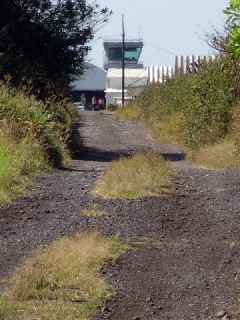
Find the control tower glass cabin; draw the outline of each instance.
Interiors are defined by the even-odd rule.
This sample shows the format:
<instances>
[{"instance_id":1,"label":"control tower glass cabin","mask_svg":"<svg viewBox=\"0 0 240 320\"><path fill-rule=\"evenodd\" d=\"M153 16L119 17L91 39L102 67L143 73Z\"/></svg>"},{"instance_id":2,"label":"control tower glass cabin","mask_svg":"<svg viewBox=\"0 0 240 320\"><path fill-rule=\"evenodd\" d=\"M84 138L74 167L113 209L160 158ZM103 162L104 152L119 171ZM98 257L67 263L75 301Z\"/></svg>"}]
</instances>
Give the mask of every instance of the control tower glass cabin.
<instances>
[{"instance_id":1,"label":"control tower glass cabin","mask_svg":"<svg viewBox=\"0 0 240 320\"><path fill-rule=\"evenodd\" d=\"M104 63L104 69L107 70L113 68L121 68L122 66L122 41L120 40L105 40L104 43L105 56ZM145 66L139 61L142 51L143 47L143 41L141 40L126 40L125 45L125 67L128 68L141 69Z\"/></svg>"}]
</instances>

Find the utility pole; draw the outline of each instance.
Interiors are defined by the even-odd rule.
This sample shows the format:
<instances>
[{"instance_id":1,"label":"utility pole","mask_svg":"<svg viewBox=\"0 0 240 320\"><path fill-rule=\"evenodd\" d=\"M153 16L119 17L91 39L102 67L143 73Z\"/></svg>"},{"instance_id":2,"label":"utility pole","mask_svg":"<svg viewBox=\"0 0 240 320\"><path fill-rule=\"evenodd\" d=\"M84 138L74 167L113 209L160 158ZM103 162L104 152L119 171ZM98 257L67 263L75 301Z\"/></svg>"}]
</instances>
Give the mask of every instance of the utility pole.
<instances>
[{"instance_id":1,"label":"utility pole","mask_svg":"<svg viewBox=\"0 0 240 320\"><path fill-rule=\"evenodd\" d=\"M125 30L124 19L124 15L122 15L122 108L124 108L125 102Z\"/></svg>"}]
</instances>

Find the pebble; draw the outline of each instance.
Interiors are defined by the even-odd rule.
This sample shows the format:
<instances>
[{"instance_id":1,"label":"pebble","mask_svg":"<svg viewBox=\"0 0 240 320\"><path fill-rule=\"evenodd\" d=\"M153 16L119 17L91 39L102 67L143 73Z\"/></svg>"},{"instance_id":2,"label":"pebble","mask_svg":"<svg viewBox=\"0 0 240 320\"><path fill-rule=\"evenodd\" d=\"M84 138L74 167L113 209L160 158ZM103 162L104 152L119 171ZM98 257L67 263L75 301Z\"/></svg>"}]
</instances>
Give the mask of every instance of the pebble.
<instances>
[{"instance_id":1,"label":"pebble","mask_svg":"<svg viewBox=\"0 0 240 320\"><path fill-rule=\"evenodd\" d=\"M219 320L220 319L226 316L226 312L222 310L223 311L219 311L216 316Z\"/></svg>"},{"instance_id":2,"label":"pebble","mask_svg":"<svg viewBox=\"0 0 240 320\"><path fill-rule=\"evenodd\" d=\"M224 320L230 320L232 318L227 314L221 319Z\"/></svg>"}]
</instances>

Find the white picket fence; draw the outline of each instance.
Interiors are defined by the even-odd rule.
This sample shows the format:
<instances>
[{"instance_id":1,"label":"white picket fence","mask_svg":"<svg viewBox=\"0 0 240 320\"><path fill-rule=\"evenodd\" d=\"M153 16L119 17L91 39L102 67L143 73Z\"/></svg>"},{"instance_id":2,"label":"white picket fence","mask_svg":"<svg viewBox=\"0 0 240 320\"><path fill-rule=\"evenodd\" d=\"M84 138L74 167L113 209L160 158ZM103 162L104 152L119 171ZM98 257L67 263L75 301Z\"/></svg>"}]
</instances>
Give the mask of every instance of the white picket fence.
<instances>
[{"instance_id":1,"label":"white picket fence","mask_svg":"<svg viewBox=\"0 0 240 320\"><path fill-rule=\"evenodd\" d=\"M152 66L154 65L147 67L148 76L148 80L149 84L158 83L162 83L167 79L172 78L174 74L174 68L171 66L162 66L164 65L156 66Z\"/></svg>"},{"instance_id":2,"label":"white picket fence","mask_svg":"<svg viewBox=\"0 0 240 320\"><path fill-rule=\"evenodd\" d=\"M171 66L157 65L148 66L147 68L148 76L148 83L151 84L158 83L162 83L169 79L177 77L177 76L193 72L197 72L198 71L198 67L201 62L204 62L209 63L213 61L218 57L214 55L208 56L204 56L192 55L190 56L176 56L175 59L175 67Z\"/></svg>"}]
</instances>

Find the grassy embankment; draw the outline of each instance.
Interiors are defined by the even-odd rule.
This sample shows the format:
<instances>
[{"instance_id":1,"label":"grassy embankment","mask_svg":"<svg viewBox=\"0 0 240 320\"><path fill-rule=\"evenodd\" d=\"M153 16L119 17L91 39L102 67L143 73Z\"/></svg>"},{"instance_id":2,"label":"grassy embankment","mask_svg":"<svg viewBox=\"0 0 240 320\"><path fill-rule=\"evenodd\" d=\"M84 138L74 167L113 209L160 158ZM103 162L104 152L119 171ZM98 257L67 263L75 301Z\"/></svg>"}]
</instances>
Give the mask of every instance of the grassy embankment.
<instances>
[{"instance_id":1,"label":"grassy embankment","mask_svg":"<svg viewBox=\"0 0 240 320\"><path fill-rule=\"evenodd\" d=\"M44 320L71 320L75 319L84 320L88 319L114 294L114 290L107 284L100 272L105 263L112 261L113 263L119 256L127 251L128 247L120 242L117 238L105 238L95 233L84 234L70 238L64 238L55 242L48 247L38 251L20 267L10 281L10 287L0 299L0 320L31 320L35 319Z\"/></svg>"},{"instance_id":2,"label":"grassy embankment","mask_svg":"<svg viewBox=\"0 0 240 320\"><path fill-rule=\"evenodd\" d=\"M30 96L26 93L14 89L10 89L6 86L0 85L0 205L13 200L24 192L32 177L42 171L54 166L61 166L64 161L66 153L64 149L64 145L70 129L73 113L70 106L66 101L58 102L52 100L44 104L38 101L32 96Z\"/></svg>"},{"instance_id":3,"label":"grassy embankment","mask_svg":"<svg viewBox=\"0 0 240 320\"><path fill-rule=\"evenodd\" d=\"M169 80L165 83L147 88L137 100L126 108L118 112L118 116L124 119L129 119L143 122L151 131L154 138L161 143L175 143L183 146L188 156L199 165L208 168L219 169L239 166L240 142L238 135L240 124L240 106L234 94L234 79L232 62L222 59L213 63L202 66L201 70L197 73L187 75L179 77L173 80Z\"/></svg>"}]
</instances>

